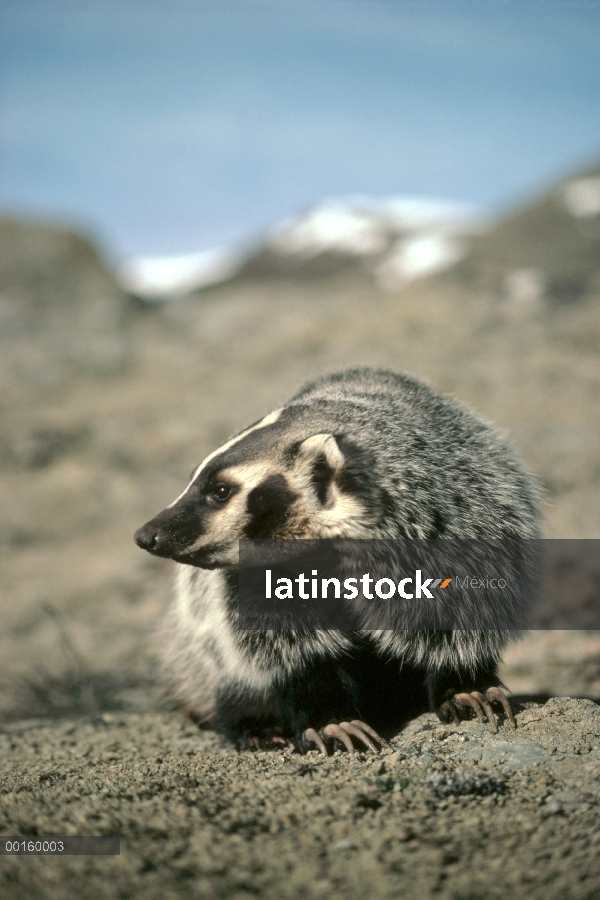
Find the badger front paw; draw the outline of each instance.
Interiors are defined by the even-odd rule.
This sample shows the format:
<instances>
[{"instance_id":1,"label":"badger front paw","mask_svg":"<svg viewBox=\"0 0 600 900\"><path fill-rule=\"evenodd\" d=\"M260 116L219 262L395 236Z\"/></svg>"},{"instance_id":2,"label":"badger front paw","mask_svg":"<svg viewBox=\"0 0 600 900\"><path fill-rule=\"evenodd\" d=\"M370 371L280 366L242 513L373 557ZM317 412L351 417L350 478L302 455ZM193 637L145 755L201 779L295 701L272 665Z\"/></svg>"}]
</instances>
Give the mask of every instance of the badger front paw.
<instances>
[{"instance_id":1,"label":"badger front paw","mask_svg":"<svg viewBox=\"0 0 600 900\"><path fill-rule=\"evenodd\" d=\"M480 722L488 721L494 734L498 732L498 723L491 704L495 703L501 706L506 716L507 720L513 728L517 728L515 719L506 696L499 687L490 687L483 693L479 691L462 692L458 693L450 692L448 697L437 710L437 714L442 722L448 723L452 721L458 724L462 720L470 718L474 713Z\"/></svg>"},{"instance_id":2,"label":"badger front paw","mask_svg":"<svg viewBox=\"0 0 600 900\"><path fill-rule=\"evenodd\" d=\"M305 729L299 736L296 742L297 749L303 754L315 748L326 757L330 750L345 748L348 753L354 753L355 749L352 738L359 742L359 749L366 749L374 753L379 752L373 741L377 742L383 747L389 747L388 743L378 735L376 731L366 724L359 720L352 720L351 722L331 723L318 731L313 728Z\"/></svg>"}]
</instances>

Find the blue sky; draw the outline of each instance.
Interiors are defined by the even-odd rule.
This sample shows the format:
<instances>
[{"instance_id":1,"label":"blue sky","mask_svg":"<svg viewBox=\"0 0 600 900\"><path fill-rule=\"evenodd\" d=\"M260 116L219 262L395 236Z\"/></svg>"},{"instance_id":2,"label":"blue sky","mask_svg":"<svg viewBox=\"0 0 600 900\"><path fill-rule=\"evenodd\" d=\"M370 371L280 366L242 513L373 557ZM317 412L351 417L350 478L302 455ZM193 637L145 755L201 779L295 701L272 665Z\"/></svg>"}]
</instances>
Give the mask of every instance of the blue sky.
<instances>
[{"instance_id":1,"label":"blue sky","mask_svg":"<svg viewBox=\"0 0 600 900\"><path fill-rule=\"evenodd\" d=\"M184 253L251 236L273 222L324 197L351 193L428 195L473 202L491 210L503 209L575 168L600 158L600 2L520 0L178 0L0 0L0 209L57 218L79 224L100 236L113 255Z\"/></svg>"}]
</instances>

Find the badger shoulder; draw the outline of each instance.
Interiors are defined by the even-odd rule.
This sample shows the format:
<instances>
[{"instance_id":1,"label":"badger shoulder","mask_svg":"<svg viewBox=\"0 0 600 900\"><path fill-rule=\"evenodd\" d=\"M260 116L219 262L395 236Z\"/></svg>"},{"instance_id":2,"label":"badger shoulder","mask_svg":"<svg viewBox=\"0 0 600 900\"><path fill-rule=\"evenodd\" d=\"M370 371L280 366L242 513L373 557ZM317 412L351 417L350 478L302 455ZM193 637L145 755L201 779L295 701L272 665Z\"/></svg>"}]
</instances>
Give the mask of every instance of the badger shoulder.
<instances>
[{"instance_id":1,"label":"badger shoulder","mask_svg":"<svg viewBox=\"0 0 600 900\"><path fill-rule=\"evenodd\" d=\"M494 426L454 399L436 393L424 383L412 377L383 370L361 368L348 370L319 379L305 386L292 400L292 404L307 405L329 410L340 429L340 439L344 442L348 464L361 467L382 490L396 527L395 536L428 538L523 537L540 537L540 490L535 480L519 460L506 439Z\"/></svg>"}]
</instances>

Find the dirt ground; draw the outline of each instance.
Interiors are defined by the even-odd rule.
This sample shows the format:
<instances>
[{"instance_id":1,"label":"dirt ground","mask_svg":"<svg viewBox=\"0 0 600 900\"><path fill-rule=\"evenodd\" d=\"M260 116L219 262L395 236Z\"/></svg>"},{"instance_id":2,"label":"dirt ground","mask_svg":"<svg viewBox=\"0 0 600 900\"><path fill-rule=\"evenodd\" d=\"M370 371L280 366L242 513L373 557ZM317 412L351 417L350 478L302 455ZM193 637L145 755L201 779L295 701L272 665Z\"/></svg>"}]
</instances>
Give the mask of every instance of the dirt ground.
<instances>
[{"instance_id":1,"label":"dirt ground","mask_svg":"<svg viewBox=\"0 0 600 900\"><path fill-rule=\"evenodd\" d=\"M414 721L380 754L294 755L291 751L242 753L222 747L215 733L197 731L175 714L105 715L88 721L18 723L0 733L0 830L5 834L111 834L121 836L120 857L0 857L0 893L4 900L135 898L162 900L178 897L278 898L437 898L451 900L523 898L530 900L596 900L600 895L600 707L587 700L554 699L519 712L516 732L504 722L497 735L476 722L444 727L429 713Z\"/></svg>"}]
</instances>

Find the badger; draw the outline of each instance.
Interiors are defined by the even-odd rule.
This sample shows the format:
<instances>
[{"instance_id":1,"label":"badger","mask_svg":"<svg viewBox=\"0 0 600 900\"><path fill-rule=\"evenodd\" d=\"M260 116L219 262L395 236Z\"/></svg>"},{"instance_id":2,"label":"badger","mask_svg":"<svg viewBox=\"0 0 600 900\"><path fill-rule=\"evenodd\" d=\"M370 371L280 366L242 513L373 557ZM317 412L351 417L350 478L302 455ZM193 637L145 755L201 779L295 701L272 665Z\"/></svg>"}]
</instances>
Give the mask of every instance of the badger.
<instances>
[{"instance_id":1,"label":"badger","mask_svg":"<svg viewBox=\"0 0 600 900\"><path fill-rule=\"evenodd\" d=\"M493 427L453 399L438 394L416 378L383 370L356 367L308 383L286 404L234 436L208 456L194 471L180 496L135 533L135 542L145 551L177 562L175 601L168 612L161 638L162 670L173 697L199 724L208 724L242 747L294 746L301 753L315 748L324 754L336 748L377 750L412 717L431 709L445 722L476 716L498 731L495 704L514 728L515 721L497 672L501 651L515 633L504 629L406 630L399 628L246 631L239 623L239 541L246 539L278 540L534 540L540 537L540 499L538 486Z\"/></svg>"}]
</instances>

